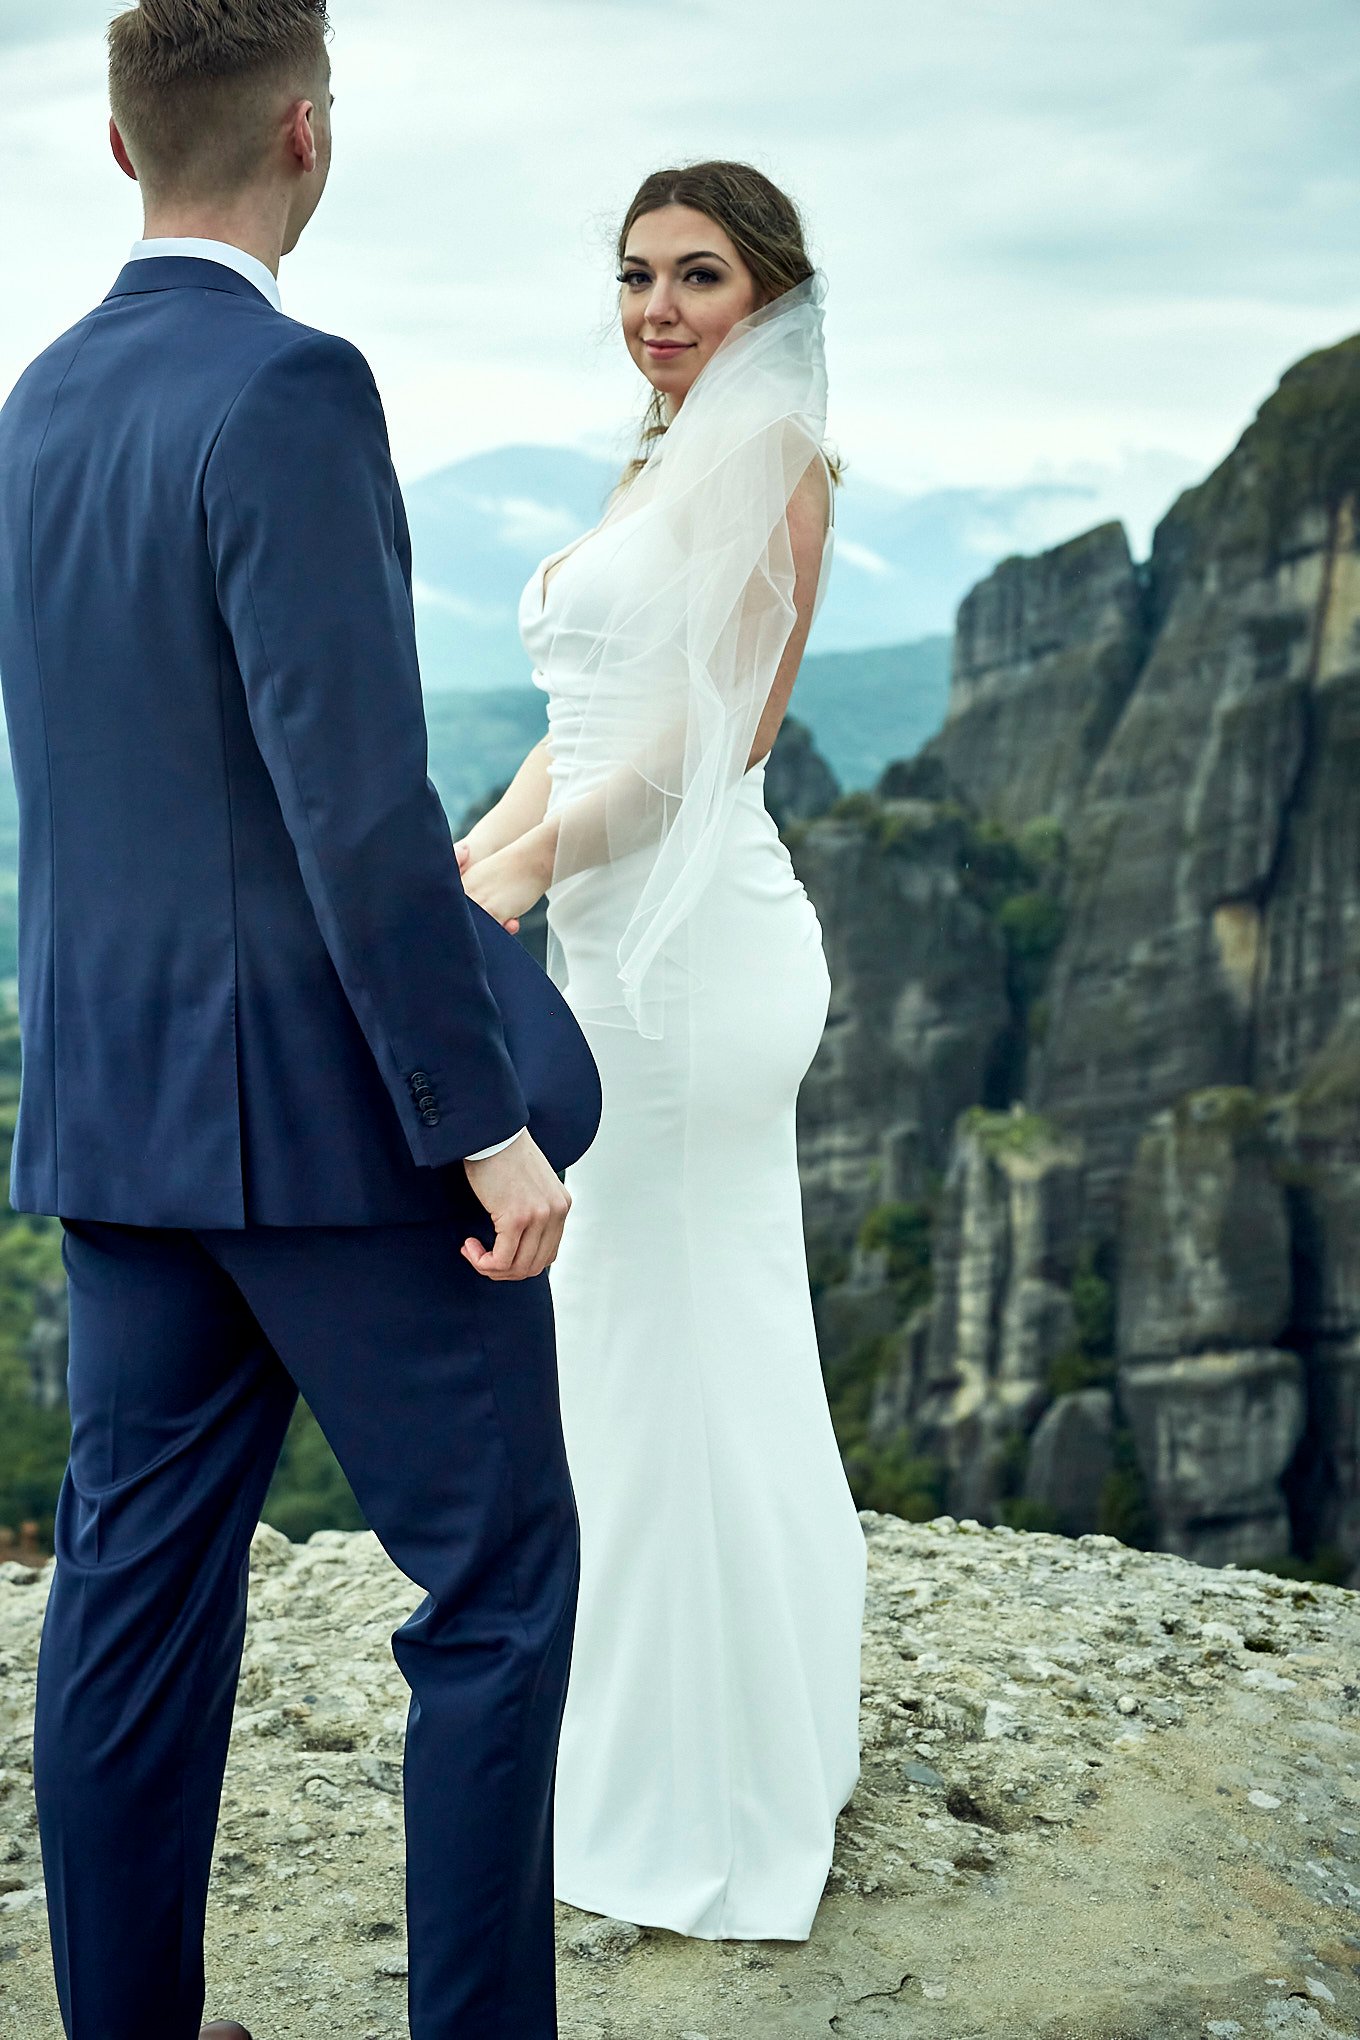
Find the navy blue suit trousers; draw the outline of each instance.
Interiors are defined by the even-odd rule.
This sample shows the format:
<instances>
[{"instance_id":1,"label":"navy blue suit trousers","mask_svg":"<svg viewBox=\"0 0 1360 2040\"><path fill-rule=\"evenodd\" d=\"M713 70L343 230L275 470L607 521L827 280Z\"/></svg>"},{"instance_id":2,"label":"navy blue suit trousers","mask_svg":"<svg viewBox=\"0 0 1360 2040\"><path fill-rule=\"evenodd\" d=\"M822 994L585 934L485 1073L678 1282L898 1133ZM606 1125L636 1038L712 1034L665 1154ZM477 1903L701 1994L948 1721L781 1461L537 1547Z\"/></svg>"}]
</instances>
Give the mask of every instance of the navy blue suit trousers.
<instances>
[{"instance_id":1,"label":"navy blue suit trousers","mask_svg":"<svg viewBox=\"0 0 1360 2040\"><path fill-rule=\"evenodd\" d=\"M72 2040L195 2040L204 2008L203 1929L213 1842L243 1639L249 1544L299 1389L319 1419L379 1539L426 1598L394 1637L395 1655L412 1693L405 1768L411 2032L415 2040L548 2040L556 2034L550 1790L574 1624L578 1553L575 1511L561 1438L548 1279L494 1286L471 1271L457 1247L479 1218L470 1207L454 1221L387 1227L179 1231L72 1221L64 1237L71 1298L72 1457L58 1508L56 1573L40 1658L35 1774L59 1996Z\"/></svg>"}]
</instances>

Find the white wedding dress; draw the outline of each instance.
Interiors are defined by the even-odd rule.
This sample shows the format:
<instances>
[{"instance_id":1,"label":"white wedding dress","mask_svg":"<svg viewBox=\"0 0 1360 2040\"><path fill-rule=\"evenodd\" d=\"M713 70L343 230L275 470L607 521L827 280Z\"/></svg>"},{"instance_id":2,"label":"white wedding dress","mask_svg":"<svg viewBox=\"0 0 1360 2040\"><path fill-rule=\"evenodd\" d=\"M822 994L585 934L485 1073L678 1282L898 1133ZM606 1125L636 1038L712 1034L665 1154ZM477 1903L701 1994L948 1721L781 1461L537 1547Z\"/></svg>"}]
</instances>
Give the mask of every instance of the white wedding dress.
<instances>
[{"instance_id":1,"label":"white wedding dress","mask_svg":"<svg viewBox=\"0 0 1360 2040\"><path fill-rule=\"evenodd\" d=\"M795 1094L822 1036L830 988L817 918L763 802L763 764L743 773L724 809L712 872L685 911L687 993L658 1039L608 1015L600 986L617 979L620 936L636 906L638 850L596 865L554 888L549 903L565 984L600 1066L605 1111L596 1144L566 1178L574 1204L554 1273L564 1425L582 1529L582 1593L558 1774L556 1884L559 1898L590 1911L705 1938L805 1939L831 1863L835 1819L858 1778L858 1684L866 1550L829 1418L810 1306L795 1139ZM673 565L657 518L607 515L600 526L542 564L523 593L520 632L548 701L553 798L597 781L607 762L589 759L600 662L582 649L622 611L647 615L653 635L622 684L660 690L690 684L653 633L666 605L643 607Z\"/></svg>"}]
</instances>

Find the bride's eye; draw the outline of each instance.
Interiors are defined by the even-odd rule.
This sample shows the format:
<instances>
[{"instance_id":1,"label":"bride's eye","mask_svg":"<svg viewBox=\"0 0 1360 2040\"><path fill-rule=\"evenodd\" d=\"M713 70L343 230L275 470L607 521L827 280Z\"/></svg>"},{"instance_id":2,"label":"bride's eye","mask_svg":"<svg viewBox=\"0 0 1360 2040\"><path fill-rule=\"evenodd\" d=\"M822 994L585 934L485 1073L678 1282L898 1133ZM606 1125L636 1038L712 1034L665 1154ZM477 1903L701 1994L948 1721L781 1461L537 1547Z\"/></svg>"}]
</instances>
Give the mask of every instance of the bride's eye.
<instances>
[{"instance_id":1,"label":"bride's eye","mask_svg":"<svg viewBox=\"0 0 1360 2040\"><path fill-rule=\"evenodd\" d=\"M617 281L622 285L632 288L644 287L650 282L650 278L646 272L631 270L618 274Z\"/></svg>"},{"instance_id":2,"label":"bride's eye","mask_svg":"<svg viewBox=\"0 0 1360 2040\"><path fill-rule=\"evenodd\" d=\"M696 268L687 273L685 281L689 282L697 279L704 283L716 283L721 280L716 273L708 269Z\"/></svg>"}]
</instances>

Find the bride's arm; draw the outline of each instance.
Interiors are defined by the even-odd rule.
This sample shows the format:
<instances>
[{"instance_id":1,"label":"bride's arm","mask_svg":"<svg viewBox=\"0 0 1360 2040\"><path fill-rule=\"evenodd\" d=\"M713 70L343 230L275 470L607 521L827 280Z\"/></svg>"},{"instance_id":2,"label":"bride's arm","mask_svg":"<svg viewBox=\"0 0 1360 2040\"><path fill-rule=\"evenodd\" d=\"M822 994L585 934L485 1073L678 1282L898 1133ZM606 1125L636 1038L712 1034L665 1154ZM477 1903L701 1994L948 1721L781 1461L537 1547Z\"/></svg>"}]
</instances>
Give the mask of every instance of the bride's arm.
<instances>
[{"instance_id":1,"label":"bride's arm","mask_svg":"<svg viewBox=\"0 0 1360 2040\"><path fill-rule=\"evenodd\" d=\"M811 628L823 563L831 508L829 476L824 462L818 458L807 467L788 502L788 527L796 576L793 596L796 618L764 707L748 761L748 768L762 761L772 750L788 708Z\"/></svg>"},{"instance_id":2,"label":"bride's arm","mask_svg":"<svg viewBox=\"0 0 1360 2040\"><path fill-rule=\"evenodd\" d=\"M474 865L506 848L543 822L551 786L548 761L548 740L545 736L526 756L505 793L457 846L460 866L465 872Z\"/></svg>"}]
</instances>

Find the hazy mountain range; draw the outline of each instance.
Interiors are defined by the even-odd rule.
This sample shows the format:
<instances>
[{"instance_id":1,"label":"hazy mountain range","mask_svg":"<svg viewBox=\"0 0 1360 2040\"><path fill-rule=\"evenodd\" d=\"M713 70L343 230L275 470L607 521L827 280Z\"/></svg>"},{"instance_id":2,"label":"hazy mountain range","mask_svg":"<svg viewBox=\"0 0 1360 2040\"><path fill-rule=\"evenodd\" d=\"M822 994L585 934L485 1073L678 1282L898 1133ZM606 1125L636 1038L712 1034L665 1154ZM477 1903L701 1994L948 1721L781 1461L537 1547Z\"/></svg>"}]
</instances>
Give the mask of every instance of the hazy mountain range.
<instances>
[{"instance_id":1,"label":"hazy mountain range","mask_svg":"<svg viewBox=\"0 0 1360 2040\"><path fill-rule=\"evenodd\" d=\"M807 656L794 691L794 711L812 730L815 742L845 789L869 787L889 761L914 754L942 723L948 691L950 639L938 636L901 646ZM510 778L525 753L546 731L545 696L523 679L519 685L474 692L430 689L426 697L431 775L455 823L466 808Z\"/></svg>"},{"instance_id":2,"label":"hazy mountain range","mask_svg":"<svg viewBox=\"0 0 1360 2040\"><path fill-rule=\"evenodd\" d=\"M794 707L846 788L867 787L890 760L913 754L943 721L948 687L949 636L957 603L1000 558L1082 524L1090 491L1072 482L993 490L962 489L912 496L861 479L852 470L838 494L836 564L795 695ZM571 448L525 445L484 452L407 485L414 554L418 624L430 719L432 773L454 815L505 778L545 727L543 696L532 687L516 624L520 594L539 560L595 523L617 475L617 464Z\"/></svg>"},{"instance_id":3,"label":"hazy mountain range","mask_svg":"<svg viewBox=\"0 0 1360 2040\"><path fill-rule=\"evenodd\" d=\"M618 472L616 464L578 450L530 445L499 448L451 465L406 487L412 531L422 658L427 687L478 691L522 684L527 671L515 624L520 593L540 559L595 523ZM912 496L860 479L852 469L837 497L837 561L811 643L812 652L843 652L897 645L950 633L960 598L1005 554L1029 551L1090 522L1090 491L1075 483L1042 483L1001 490L957 489Z\"/></svg>"}]
</instances>

